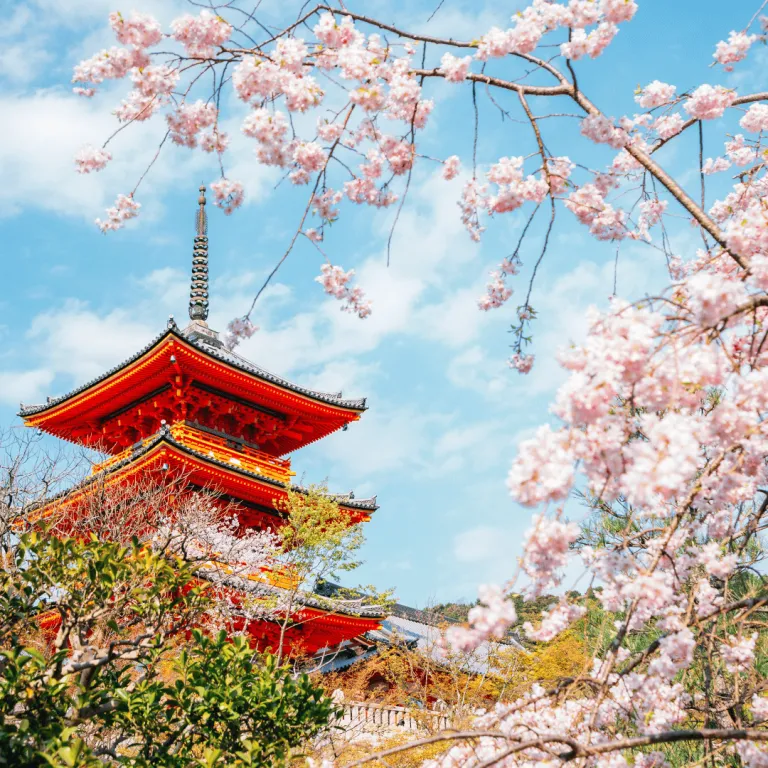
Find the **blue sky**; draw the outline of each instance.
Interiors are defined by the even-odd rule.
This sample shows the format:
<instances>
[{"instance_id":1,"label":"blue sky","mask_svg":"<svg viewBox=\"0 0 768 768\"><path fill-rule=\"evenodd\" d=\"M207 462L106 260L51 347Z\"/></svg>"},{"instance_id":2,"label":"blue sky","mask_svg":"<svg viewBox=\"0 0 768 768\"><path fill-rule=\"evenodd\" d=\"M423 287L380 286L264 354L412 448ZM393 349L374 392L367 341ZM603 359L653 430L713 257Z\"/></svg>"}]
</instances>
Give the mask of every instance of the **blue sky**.
<instances>
[{"instance_id":1,"label":"blue sky","mask_svg":"<svg viewBox=\"0 0 768 768\"><path fill-rule=\"evenodd\" d=\"M240 349L247 358L300 384L369 398L370 409L359 424L293 455L294 469L307 481L327 480L333 489L378 495L381 507L367 527L366 561L358 580L396 589L400 599L411 604L474 597L477 583L510 577L531 513L510 501L504 482L517 443L549 418L548 404L563 377L554 360L555 349L583 337L586 307L604 304L613 287L615 248L592 241L566 211L560 211L552 246L540 270L531 301L540 316L534 327L537 366L524 378L507 369L509 327L541 245L541 227L533 229L508 306L487 314L475 308L489 271L511 251L525 218L520 212L491 221L480 247L462 230L456 205L462 182L445 183L426 168L417 174L393 240L392 265L386 268L386 240L395 210L380 213L347 204L325 241L333 262L357 270L357 279L374 301L374 314L364 322L342 313L313 280L319 269L319 256L305 243L292 254L253 318L262 329ZM169 313L185 321L197 185L217 178L211 158L175 147L163 155L136 197L144 206L139 222L103 237L92 222L119 192L129 192L165 129L157 121L123 133L111 148L115 159L102 174L78 177L71 158L83 143L98 145L117 126L110 114L126 87L109 87L93 102L70 95L71 66L112 41L106 22L113 0L32 0L14 3L0 30L0 230L3 242L3 289L0 299L0 425L18 427L17 405L64 392L129 356L163 328ZM580 87L609 115L633 114L633 89L656 78L677 84L679 91L705 81L753 90L766 53L762 47L736 76L708 68L715 43L746 23L757 3L639 0L640 10L600 60L577 63ZM230 218L215 209L210 213L211 326L222 331L229 319L245 311L256 288L285 248L306 198L254 163L247 142L235 139L231 175L247 183L248 204ZM425 23L436 2L365 2L365 12L416 30L469 39L494 24L506 25L518 2L447 0L432 22ZM468 90L441 83L427 86L438 104L420 149L428 155L470 158L472 116ZM636 298L664 284L664 258L644 245L623 245L618 262L618 294ZM529 127L501 119L483 102L478 163L533 151ZM611 157L581 140L576 119L541 121L548 148L596 167ZM659 156L695 192L695 146L688 138ZM119 10L151 10L166 21L187 8L181 0L141 0ZM696 247L696 235L684 224L673 241L683 255ZM263 3L264 19L277 24L279 2ZM538 115L556 110L541 102L533 106ZM713 138L706 155L718 154Z\"/></svg>"}]
</instances>

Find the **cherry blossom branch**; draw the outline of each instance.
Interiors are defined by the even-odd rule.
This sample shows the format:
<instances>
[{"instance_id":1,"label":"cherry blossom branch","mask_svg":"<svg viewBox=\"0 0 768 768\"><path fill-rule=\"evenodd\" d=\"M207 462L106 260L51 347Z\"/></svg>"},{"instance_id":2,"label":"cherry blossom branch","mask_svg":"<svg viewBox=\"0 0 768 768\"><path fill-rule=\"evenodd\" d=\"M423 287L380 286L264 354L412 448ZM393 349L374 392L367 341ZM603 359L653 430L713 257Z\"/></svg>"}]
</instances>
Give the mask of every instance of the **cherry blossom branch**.
<instances>
[{"instance_id":1,"label":"cherry blossom branch","mask_svg":"<svg viewBox=\"0 0 768 768\"><path fill-rule=\"evenodd\" d=\"M345 765L343 768L352 768L393 755L431 744L464 739L473 740L481 738L508 739L507 735L502 732L477 730L479 731L465 731L443 732L408 743L370 754Z\"/></svg>"},{"instance_id":2,"label":"cherry blossom branch","mask_svg":"<svg viewBox=\"0 0 768 768\"><path fill-rule=\"evenodd\" d=\"M683 123L679 131L673 135L667 138L657 140L648 153L653 154L663 146L674 139L687 129L701 121L696 118L691 118ZM752 94L736 97L732 103L733 106L758 102L759 101L768 100L768 92L760 92Z\"/></svg>"}]
</instances>

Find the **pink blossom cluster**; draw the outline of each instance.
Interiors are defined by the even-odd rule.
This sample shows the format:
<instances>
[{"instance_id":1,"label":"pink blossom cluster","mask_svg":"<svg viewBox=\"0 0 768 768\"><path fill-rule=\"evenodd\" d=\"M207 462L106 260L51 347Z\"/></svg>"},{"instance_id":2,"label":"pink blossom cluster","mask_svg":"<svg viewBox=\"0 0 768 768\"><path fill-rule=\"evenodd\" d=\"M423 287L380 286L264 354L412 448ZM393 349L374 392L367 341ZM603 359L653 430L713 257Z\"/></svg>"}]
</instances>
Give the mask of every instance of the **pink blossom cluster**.
<instances>
[{"instance_id":1,"label":"pink blossom cluster","mask_svg":"<svg viewBox=\"0 0 768 768\"><path fill-rule=\"evenodd\" d=\"M325 222L333 222L338 216L339 211L335 206L340 202L343 196L341 192L329 188L325 190L319 195L314 195L312 201L312 205L315 212Z\"/></svg>"},{"instance_id":2,"label":"pink blossom cluster","mask_svg":"<svg viewBox=\"0 0 768 768\"><path fill-rule=\"evenodd\" d=\"M98 84L108 79L119 79L125 77L132 68L149 66L149 58L142 49L113 47L108 50L103 50L89 59L82 61L75 67L72 81L76 83L85 83ZM91 96L94 91L92 87L76 89L84 95Z\"/></svg>"},{"instance_id":3,"label":"pink blossom cluster","mask_svg":"<svg viewBox=\"0 0 768 768\"><path fill-rule=\"evenodd\" d=\"M745 166L755 161L757 156L755 147L748 143L742 134L736 134L731 140L725 143L725 149L727 158L734 164L738 166Z\"/></svg>"},{"instance_id":4,"label":"pink blossom cluster","mask_svg":"<svg viewBox=\"0 0 768 768\"><path fill-rule=\"evenodd\" d=\"M718 42L713 57L717 62L721 64L726 72L732 72L734 64L745 59L752 44L759 39L757 35L741 32L731 31L728 40Z\"/></svg>"},{"instance_id":5,"label":"pink blossom cluster","mask_svg":"<svg viewBox=\"0 0 768 768\"><path fill-rule=\"evenodd\" d=\"M148 120L161 106L167 103L179 80L179 73L177 69L164 65L152 65L141 68L135 68L131 70L130 75L134 88L115 111L115 115L123 122Z\"/></svg>"},{"instance_id":6,"label":"pink blossom cluster","mask_svg":"<svg viewBox=\"0 0 768 768\"><path fill-rule=\"evenodd\" d=\"M745 302L747 298L746 288L742 282L733 280L720 274L702 271L695 274L686 281L686 287L689 298L687 305L694 322L705 328L712 327L735 310L739 306Z\"/></svg>"},{"instance_id":7,"label":"pink blossom cluster","mask_svg":"<svg viewBox=\"0 0 768 768\"><path fill-rule=\"evenodd\" d=\"M551 640L561 633L577 620L583 617L586 613L586 608L561 600L554 607L543 613L540 625L536 628L529 622L523 623L523 629L527 637L532 640L543 642Z\"/></svg>"},{"instance_id":8,"label":"pink blossom cluster","mask_svg":"<svg viewBox=\"0 0 768 768\"><path fill-rule=\"evenodd\" d=\"M535 360L535 356L532 354L523 354L518 352L511 356L508 362L509 367L524 375L530 373L533 367Z\"/></svg>"},{"instance_id":9,"label":"pink blossom cluster","mask_svg":"<svg viewBox=\"0 0 768 768\"><path fill-rule=\"evenodd\" d=\"M483 585L478 588L479 604L470 609L468 616L469 627L457 626L449 627L446 633L446 641L452 648L463 651L474 649L489 638L502 639L506 633L507 629L517 620L517 615L514 602L506 597L503 589L497 585Z\"/></svg>"},{"instance_id":10,"label":"pink blossom cluster","mask_svg":"<svg viewBox=\"0 0 768 768\"><path fill-rule=\"evenodd\" d=\"M162 39L162 30L158 21L149 15L134 13L130 19L125 19L120 12L112 12L109 16L109 22L119 42L124 45L129 45L139 49L144 49L158 44Z\"/></svg>"},{"instance_id":11,"label":"pink blossom cluster","mask_svg":"<svg viewBox=\"0 0 768 768\"><path fill-rule=\"evenodd\" d=\"M96 223L102 232L119 229L123 227L125 222L137 216L141 207L141 205L133 199L132 195L119 194L114 205L106 210L107 218L104 220L96 219Z\"/></svg>"},{"instance_id":12,"label":"pink blossom cluster","mask_svg":"<svg viewBox=\"0 0 768 768\"><path fill-rule=\"evenodd\" d=\"M657 198L653 198L642 202L639 207L640 211L636 236L650 241L650 237L649 232L650 228L659 223L667 207L667 201L662 201Z\"/></svg>"},{"instance_id":13,"label":"pink blossom cluster","mask_svg":"<svg viewBox=\"0 0 768 768\"><path fill-rule=\"evenodd\" d=\"M582 120L580 130L582 134L596 143L605 143L616 149L621 149L626 145L628 137L625 131L615 125L613 120L598 114L594 114L586 117Z\"/></svg>"},{"instance_id":14,"label":"pink blossom cluster","mask_svg":"<svg viewBox=\"0 0 768 768\"><path fill-rule=\"evenodd\" d=\"M660 138L666 140L680 133L685 124L684 120L680 114L675 112L670 114L659 117L653 124L653 128Z\"/></svg>"},{"instance_id":15,"label":"pink blossom cluster","mask_svg":"<svg viewBox=\"0 0 768 768\"><path fill-rule=\"evenodd\" d=\"M235 349L241 342L250 338L260 329L256 326L246 317L232 319L227 326L227 331L223 339L225 348L231 351Z\"/></svg>"},{"instance_id":16,"label":"pink blossom cluster","mask_svg":"<svg viewBox=\"0 0 768 768\"><path fill-rule=\"evenodd\" d=\"M562 55L570 59L577 60L585 56L595 59L602 54L618 32L618 28L614 23L602 22L593 30L588 33L582 28L573 30L570 42L561 44L560 49Z\"/></svg>"},{"instance_id":17,"label":"pink blossom cluster","mask_svg":"<svg viewBox=\"0 0 768 768\"><path fill-rule=\"evenodd\" d=\"M223 209L226 215L230 215L234 210L242 205L244 198L244 191L241 183L223 177L217 181L210 184L210 188L214 195L214 204Z\"/></svg>"},{"instance_id":18,"label":"pink blossom cluster","mask_svg":"<svg viewBox=\"0 0 768 768\"><path fill-rule=\"evenodd\" d=\"M444 161L442 175L443 179L448 180L452 180L459 174L461 167L460 158L453 154Z\"/></svg>"},{"instance_id":19,"label":"pink blossom cluster","mask_svg":"<svg viewBox=\"0 0 768 768\"><path fill-rule=\"evenodd\" d=\"M486 293L478 301L478 305L481 310L485 311L502 306L514 292L505 283L505 273L501 271L494 271L490 273L491 279L486 287Z\"/></svg>"},{"instance_id":20,"label":"pink blossom cluster","mask_svg":"<svg viewBox=\"0 0 768 768\"><path fill-rule=\"evenodd\" d=\"M746 671L751 667L754 662L754 651L758 635L756 632L748 637L737 637L733 635L728 635L728 642L724 643L720 646L720 651L721 657L726 668L731 674L735 674Z\"/></svg>"},{"instance_id":21,"label":"pink blossom cluster","mask_svg":"<svg viewBox=\"0 0 768 768\"><path fill-rule=\"evenodd\" d=\"M703 173L708 175L728 170L731 166L730 162L727 158L719 157L717 158L708 158L701 170Z\"/></svg>"},{"instance_id":22,"label":"pink blossom cluster","mask_svg":"<svg viewBox=\"0 0 768 768\"><path fill-rule=\"evenodd\" d=\"M567 156L561 157L551 157L547 158L547 174L549 178L550 192L553 195L561 194L568 188L568 181L575 166Z\"/></svg>"},{"instance_id":23,"label":"pink blossom cluster","mask_svg":"<svg viewBox=\"0 0 768 768\"><path fill-rule=\"evenodd\" d=\"M751 104L745 115L741 119L739 124L744 130L757 133L768 130L768 105L760 103Z\"/></svg>"},{"instance_id":24,"label":"pink blossom cluster","mask_svg":"<svg viewBox=\"0 0 768 768\"><path fill-rule=\"evenodd\" d=\"M486 204L486 200L487 186L478 184L477 180L473 178L464 185L459 203L458 203L461 210L461 221L474 242L479 242L482 234L485 228L480 223L479 216L479 212Z\"/></svg>"},{"instance_id":25,"label":"pink blossom cluster","mask_svg":"<svg viewBox=\"0 0 768 768\"><path fill-rule=\"evenodd\" d=\"M654 80L649 84L642 88L635 96L635 101L644 109L651 109L668 104L675 99L676 86L661 82L658 80Z\"/></svg>"},{"instance_id":26,"label":"pink blossom cluster","mask_svg":"<svg viewBox=\"0 0 768 768\"><path fill-rule=\"evenodd\" d=\"M75 157L75 161L78 173L84 174L94 171L102 170L112 158L111 154L103 148L95 148L91 146L85 146L79 151Z\"/></svg>"},{"instance_id":27,"label":"pink blossom cluster","mask_svg":"<svg viewBox=\"0 0 768 768\"><path fill-rule=\"evenodd\" d=\"M167 115L166 119L169 127L171 140L178 145L193 148L197 145L199 135L202 130L215 124L218 112L215 105L198 100L193 103L184 103L178 106L175 111Z\"/></svg>"},{"instance_id":28,"label":"pink blossom cluster","mask_svg":"<svg viewBox=\"0 0 768 768\"><path fill-rule=\"evenodd\" d=\"M564 522L537 514L532 516L532 525L526 534L523 549L522 568L531 580L526 592L533 598L560 583L562 578L561 571L567 563L571 546L579 536L579 526L572 522ZM515 488L519 480L514 466L508 481L510 488Z\"/></svg>"},{"instance_id":29,"label":"pink blossom cluster","mask_svg":"<svg viewBox=\"0 0 768 768\"><path fill-rule=\"evenodd\" d=\"M449 53L445 53L442 58L439 70L449 82L460 82L466 79L472 59L468 56L458 58Z\"/></svg>"},{"instance_id":30,"label":"pink blossom cluster","mask_svg":"<svg viewBox=\"0 0 768 768\"><path fill-rule=\"evenodd\" d=\"M586 184L569 195L565 202L565 206L576 215L579 222L589 227L591 233L599 240L618 240L627 236L626 216L624 211L620 209L614 209L612 205L606 202L604 196L596 184Z\"/></svg>"},{"instance_id":31,"label":"pink blossom cluster","mask_svg":"<svg viewBox=\"0 0 768 768\"><path fill-rule=\"evenodd\" d=\"M523 170L524 161L522 157L502 157L490 167L486 174L487 180L496 186L495 193L490 195L488 185L478 183L476 179L469 180L464 186L459 204L462 212L462 222L473 240L478 242L484 228L480 223L479 212L485 210L492 214L508 213L518 209L526 202L541 203L550 190L544 172L540 178L533 175L525 176ZM548 167L551 172L550 181L551 189L562 190L573 166L567 158L548 158ZM458 170L458 157L454 163ZM448 176L452 178L453 168Z\"/></svg>"},{"instance_id":32,"label":"pink blossom cluster","mask_svg":"<svg viewBox=\"0 0 768 768\"><path fill-rule=\"evenodd\" d=\"M736 92L721 86L713 86L705 84L696 88L684 103L684 108L692 118L703 120L709 120L721 117L727 108L731 106L736 98Z\"/></svg>"},{"instance_id":33,"label":"pink blossom cluster","mask_svg":"<svg viewBox=\"0 0 768 768\"><path fill-rule=\"evenodd\" d=\"M632 0L601 0L597 2L588 2L584 0L573 0L566 5L548 0L537 0L513 18L513 26L506 30L495 27L482 36L479 42L476 57L483 61L511 54L530 54L536 49L545 33L561 27L571 28L570 42L561 45L561 52L564 56L575 59L588 55L594 58L600 55L615 36L618 30L617 24L631 20L637 9L637 4ZM586 32L585 27L596 25L596 29Z\"/></svg>"},{"instance_id":34,"label":"pink blossom cluster","mask_svg":"<svg viewBox=\"0 0 768 768\"><path fill-rule=\"evenodd\" d=\"M321 284L326 292L342 302L342 311L353 313L363 319L371 314L371 302L367 300L361 288L350 285L351 279L354 275L354 270L344 271L341 267L328 264L323 264L321 268L321 275L314 279Z\"/></svg>"},{"instance_id":35,"label":"pink blossom cluster","mask_svg":"<svg viewBox=\"0 0 768 768\"><path fill-rule=\"evenodd\" d=\"M207 10L202 10L198 16L186 14L173 21L171 25L174 39L181 43L184 47L188 56L195 58L210 58L215 54L216 48L224 44L232 34L232 26L222 18Z\"/></svg>"}]
</instances>

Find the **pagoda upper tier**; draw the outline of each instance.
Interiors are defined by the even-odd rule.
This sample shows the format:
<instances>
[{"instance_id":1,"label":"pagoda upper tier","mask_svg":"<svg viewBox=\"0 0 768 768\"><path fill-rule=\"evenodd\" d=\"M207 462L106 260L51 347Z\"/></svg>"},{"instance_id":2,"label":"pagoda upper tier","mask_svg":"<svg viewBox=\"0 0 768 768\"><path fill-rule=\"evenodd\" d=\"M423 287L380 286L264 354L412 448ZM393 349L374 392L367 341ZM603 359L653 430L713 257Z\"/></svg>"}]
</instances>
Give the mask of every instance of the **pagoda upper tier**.
<instances>
[{"instance_id":1,"label":"pagoda upper tier","mask_svg":"<svg viewBox=\"0 0 768 768\"><path fill-rule=\"evenodd\" d=\"M306 389L270 373L226 348L204 321L195 319L182 331L171 318L166 329L143 349L105 374L62 396L48 399L45 404L21 407L20 414L28 425L69 441L115 454L157 433L163 425L182 421L233 438L272 456L281 456L324 437L357 420L366 408L366 399L344 400L341 393L331 394Z\"/></svg>"}]
</instances>

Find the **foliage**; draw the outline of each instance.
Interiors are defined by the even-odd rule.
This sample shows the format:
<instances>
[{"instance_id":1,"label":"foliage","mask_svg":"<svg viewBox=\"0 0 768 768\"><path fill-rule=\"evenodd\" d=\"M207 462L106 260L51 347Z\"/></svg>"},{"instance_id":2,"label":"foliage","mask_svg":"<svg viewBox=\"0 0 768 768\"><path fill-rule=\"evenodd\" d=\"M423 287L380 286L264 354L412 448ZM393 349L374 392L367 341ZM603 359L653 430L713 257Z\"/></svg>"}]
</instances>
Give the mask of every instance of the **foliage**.
<instances>
[{"instance_id":1,"label":"foliage","mask_svg":"<svg viewBox=\"0 0 768 768\"><path fill-rule=\"evenodd\" d=\"M88 539L58 538L30 532L19 540L12 565L0 577L0 764L19 766L89 767L101 765L152 766L277 766L285 764L299 747L326 727L334 707L305 676L295 677L272 657L255 654L243 637L228 639L223 632L210 636L197 627L210 603L210 595L197 584L191 566L134 543L128 546Z\"/></svg>"},{"instance_id":2,"label":"foliage","mask_svg":"<svg viewBox=\"0 0 768 768\"><path fill-rule=\"evenodd\" d=\"M284 640L287 630L306 621L296 610L301 594L312 590L318 583L337 578L338 574L354 571L362 564L357 558L364 541L362 522L350 520L350 513L341 508L336 498L332 496L324 485L313 485L299 490L289 489L285 499L276 500L276 505L285 518L277 530L278 543L275 558L289 577L290 583L285 589L277 614L281 630L277 655L280 660L284 652ZM348 607L367 605L379 605L383 613L391 599L391 592L378 592L372 587L342 590L325 601L329 610L333 610L335 600L343 600ZM325 599L313 593L313 599L322 603Z\"/></svg>"}]
</instances>

